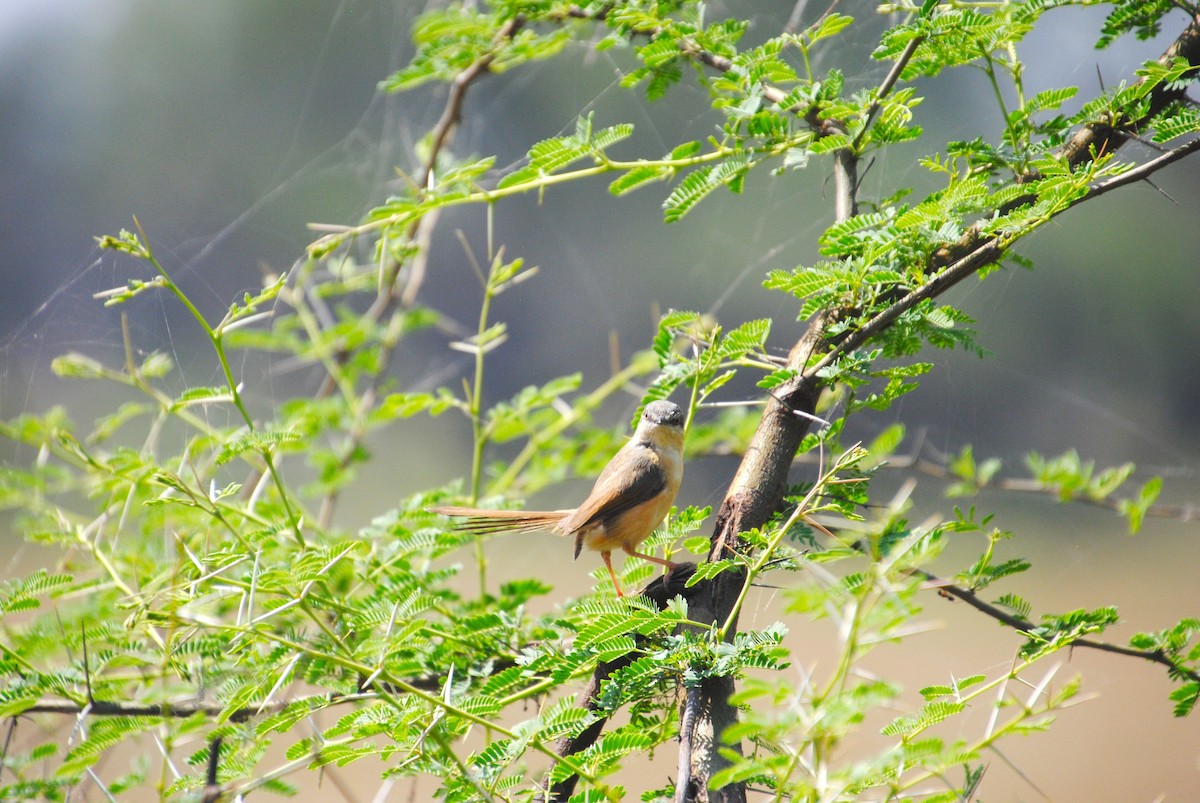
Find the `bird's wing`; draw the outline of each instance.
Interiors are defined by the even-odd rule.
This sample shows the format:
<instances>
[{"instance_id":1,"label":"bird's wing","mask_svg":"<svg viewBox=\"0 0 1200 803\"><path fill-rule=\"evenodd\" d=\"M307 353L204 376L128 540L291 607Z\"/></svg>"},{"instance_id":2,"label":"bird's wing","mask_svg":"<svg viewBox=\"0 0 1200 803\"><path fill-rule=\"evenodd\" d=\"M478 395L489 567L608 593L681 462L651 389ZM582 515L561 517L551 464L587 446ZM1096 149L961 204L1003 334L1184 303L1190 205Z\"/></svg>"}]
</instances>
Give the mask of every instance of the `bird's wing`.
<instances>
[{"instance_id":1,"label":"bird's wing","mask_svg":"<svg viewBox=\"0 0 1200 803\"><path fill-rule=\"evenodd\" d=\"M614 459L601 474L587 499L568 517L563 520L560 526L563 531L577 533L596 524L600 524L652 499L661 493L667 485L667 477L654 452L647 448L638 448L627 460Z\"/></svg>"}]
</instances>

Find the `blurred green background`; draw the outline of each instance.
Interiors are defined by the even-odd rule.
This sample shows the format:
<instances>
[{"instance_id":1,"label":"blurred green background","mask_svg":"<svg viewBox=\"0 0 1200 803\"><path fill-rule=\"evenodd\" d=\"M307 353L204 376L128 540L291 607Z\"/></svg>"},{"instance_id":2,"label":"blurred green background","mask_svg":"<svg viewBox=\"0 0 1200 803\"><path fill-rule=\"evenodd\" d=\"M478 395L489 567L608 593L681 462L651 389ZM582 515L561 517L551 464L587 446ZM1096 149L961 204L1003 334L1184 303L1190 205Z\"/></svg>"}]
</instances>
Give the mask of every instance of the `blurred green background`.
<instances>
[{"instance_id":1,"label":"blurred green background","mask_svg":"<svg viewBox=\"0 0 1200 803\"><path fill-rule=\"evenodd\" d=\"M415 167L414 146L442 111L442 88L385 96L375 86L410 56L409 31L424 2L168 0L10 0L0 6L0 410L5 417L67 403L76 421L88 421L120 400L49 376L50 360L68 349L121 363L120 311L130 314L135 347L172 353L192 384L216 384L218 366L179 307L162 296L107 310L91 295L145 274L140 265L99 255L91 237L128 227L136 214L162 261L211 318L269 271L287 269L313 237L306 223L353 223ZM921 388L887 413L858 416L851 437L868 440L896 419L907 422L910 445L933 459L971 442L978 457L997 456L1017 475L1025 452L1076 449L1102 466L1135 460L1139 482L1157 472L1168 476L1164 501L1200 502L1200 333L1198 264L1200 161L1192 158L1134 186L1069 213L1019 248L1037 269L1013 269L955 289L952 300L975 317L990 358L945 353ZM593 386L608 373L610 333L616 333L622 357L648 346L658 312L672 307L710 312L727 326L765 315L777 319L771 343L782 352L802 329L788 300L760 289L765 271L815 262L817 236L832 218L828 164L815 160L806 170L750 179L744 196L715 196L678 224L663 225L659 206L668 188L656 184L617 201L599 180L504 203L495 208L495 242L543 270L535 280L501 297L493 317L509 321L509 342L492 355L486 385L491 400L578 369ZM1085 690L1101 696L1063 717L1050 733L1013 743L988 771L984 800L1200 800L1200 728L1171 718L1167 682L1157 667L1077 651L1059 677L1085 672ZM1194 560L1197 524L1152 522L1136 539L1109 513L993 493L981 501L1019 535L1013 553L1031 556L1036 568L1008 586L1046 611L1116 603L1126 621L1113 640L1200 614ZM686 82L654 105L615 86L632 61L620 50L596 54L577 44L557 60L486 79L471 92L453 150L515 163L533 141L571 130L581 109L594 111L597 126L632 121L637 132L619 154L659 156L681 140L706 137L719 125L703 91ZM389 433L374 445L376 462L341 504L339 524L356 528L408 493L467 472L469 426L446 415ZM1081 86L1077 103L1130 76L1139 62L1157 56L1183 23L1173 17L1157 42L1122 40L1105 52L1092 49L1103 8L1054 11L1023 48L1029 94L1064 82ZM965 70L922 83L919 119L928 136L874 161L862 180L864 197L932 185L914 162L955 137L998 136L1000 124L984 75ZM989 621L931 596L928 615L943 628L875 655L876 670L918 686L1007 664L1017 640ZM479 210L442 216L421 301L473 326L480 292L456 229L480 258L486 252L486 221ZM816 68L840 67L851 90L877 85L887 69L867 57L885 24L866 3L837 9L858 18L842 49L820 55ZM467 375L468 360L431 334L396 357L395 373L403 388L423 389ZM290 394L312 392L320 375L245 361L242 378L260 416ZM689 464L681 504L719 504L735 461L710 457ZM754 8L750 42L781 28L794 13L805 22L824 9L764 2L709 5L713 18ZM585 582L588 569L546 539L546 576ZM950 508L937 481L922 478L913 519ZM5 574L38 559L4 531ZM792 630L820 665L822 627L800 623ZM743 625L766 625L776 616L766 591ZM518 555L500 576L536 572ZM627 421L636 398L607 412ZM495 560L512 559L514 549L492 549Z\"/></svg>"}]
</instances>

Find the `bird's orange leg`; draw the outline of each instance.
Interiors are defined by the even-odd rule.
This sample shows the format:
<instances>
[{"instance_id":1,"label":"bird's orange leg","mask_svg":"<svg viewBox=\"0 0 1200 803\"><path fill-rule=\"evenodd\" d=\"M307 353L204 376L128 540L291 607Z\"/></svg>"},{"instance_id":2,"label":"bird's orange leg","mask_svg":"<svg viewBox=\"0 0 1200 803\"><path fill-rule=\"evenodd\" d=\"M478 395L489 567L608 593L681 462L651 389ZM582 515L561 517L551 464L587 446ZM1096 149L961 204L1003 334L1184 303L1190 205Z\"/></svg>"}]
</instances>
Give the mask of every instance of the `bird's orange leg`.
<instances>
[{"instance_id":1,"label":"bird's orange leg","mask_svg":"<svg viewBox=\"0 0 1200 803\"><path fill-rule=\"evenodd\" d=\"M623 547L623 549L628 555L640 558L673 569L680 565L666 559L638 552L630 547Z\"/></svg>"},{"instance_id":2,"label":"bird's orange leg","mask_svg":"<svg viewBox=\"0 0 1200 803\"><path fill-rule=\"evenodd\" d=\"M624 596L611 562L611 551L601 551L601 556L608 570L618 597L622 597Z\"/></svg>"}]
</instances>

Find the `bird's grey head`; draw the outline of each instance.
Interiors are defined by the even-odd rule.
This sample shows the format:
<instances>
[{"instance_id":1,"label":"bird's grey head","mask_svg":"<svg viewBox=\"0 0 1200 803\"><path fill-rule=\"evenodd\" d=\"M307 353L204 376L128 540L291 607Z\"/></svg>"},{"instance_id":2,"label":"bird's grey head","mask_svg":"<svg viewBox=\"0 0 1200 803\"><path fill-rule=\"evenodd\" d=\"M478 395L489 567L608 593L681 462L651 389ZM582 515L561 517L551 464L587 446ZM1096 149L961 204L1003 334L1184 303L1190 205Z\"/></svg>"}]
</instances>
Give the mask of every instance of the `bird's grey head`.
<instances>
[{"instance_id":1,"label":"bird's grey head","mask_svg":"<svg viewBox=\"0 0 1200 803\"><path fill-rule=\"evenodd\" d=\"M648 404L644 409L641 418L642 422L654 425L662 425L682 428L684 424L684 414L679 406L669 401L659 400Z\"/></svg>"}]
</instances>

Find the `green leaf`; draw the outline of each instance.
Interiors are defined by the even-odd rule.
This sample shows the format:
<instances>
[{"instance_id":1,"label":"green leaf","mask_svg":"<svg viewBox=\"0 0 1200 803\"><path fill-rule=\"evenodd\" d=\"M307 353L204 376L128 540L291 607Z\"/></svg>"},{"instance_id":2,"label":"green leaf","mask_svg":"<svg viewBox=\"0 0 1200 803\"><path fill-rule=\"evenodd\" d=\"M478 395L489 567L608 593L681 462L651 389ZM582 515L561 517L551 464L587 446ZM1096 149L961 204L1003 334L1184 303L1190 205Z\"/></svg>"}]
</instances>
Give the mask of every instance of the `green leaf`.
<instances>
[{"instance_id":1,"label":"green leaf","mask_svg":"<svg viewBox=\"0 0 1200 803\"><path fill-rule=\"evenodd\" d=\"M853 18L834 12L822 16L814 26L805 32L810 42L815 43L822 39L835 36L854 22Z\"/></svg>"},{"instance_id":2,"label":"green leaf","mask_svg":"<svg viewBox=\"0 0 1200 803\"><path fill-rule=\"evenodd\" d=\"M1191 681L1184 684L1170 694L1168 698L1176 704L1172 712L1177 717L1184 717L1189 715L1200 701L1200 682Z\"/></svg>"},{"instance_id":3,"label":"green leaf","mask_svg":"<svg viewBox=\"0 0 1200 803\"><path fill-rule=\"evenodd\" d=\"M764 288L779 290L790 293L796 297L802 299L824 290L831 286L837 280L832 274L823 270L798 268L793 271L771 271L764 283Z\"/></svg>"},{"instance_id":4,"label":"green leaf","mask_svg":"<svg viewBox=\"0 0 1200 803\"><path fill-rule=\"evenodd\" d=\"M728 559L723 559L716 561L709 561L698 564L694 574L690 577L686 583L687 587L691 587L702 581L710 579L738 565L735 561Z\"/></svg>"},{"instance_id":5,"label":"green leaf","mask_svg":"<svg viewBox=\"0 0 1200 803\"><path fill-rule=\"evenodd\" d=\"M1058 109L1064 102L1074 97L1078 91L1078 87L1068 86L1067 87L1053 88L1045 90L1036 94L1027 101L1025 111L1031 115L1042 111Z\"/></svg>"},{"instance_id":6,"label":"green leaf","mask_svg":"<svg viewBox=\"0 0 1200 803\"><path fill-rule=\"evenodd\" d=\"M663 204L666 222L674 222L680 220L698 203L707 195L715 189L717 185L709 180L712 170L711 166L702 166L688 173L670 194Z\"/></svg>"},{"instance_id":7,"label":"green leaf","mask_svg":"<svg viewBox=\"0 0 1200 803\"><path fill-rule=\"evenodd\" d=\"M270 429L262 429L249 432L225 444L218 455L216 464L221 465L229 462L239 456L251 451L261 453L283 449L293 449L300 448L304 442L303 436L296 432Z\"/></svg>"},{"instance_id":8,"label":"green leaf","mask_svg":"<svg viewBox=\"0 0 1200 803\"><path fill-rule=\"evenodd\" d=\"M664 202L663 206L666 223L675 222L686 216L691 209L715 189L724 185L735 191L740 191L741 181L751 164L751 156L747 154L735 154L714 165L698 167L684 177Z\"/></svg>"},{"instance_id":9,"label":"green leaf","mask_svg":"<svg viewBox=\"0 0 1200 803\"><path fill-rule=\"evenodd\" d=\"M756 383L758 387L770 390L786 383L798 376L798 372L789 368L782 368L771 372L762 378Z\"/></svg>"},{"instance_id":10,"label":"green leaf","mask_svg":"<svg viewBox=\"0 0 1200 803\"><path fill-rule=\"evenodd\" d=\"M1010 593L1006 593L996 600L996 604L1009 609L1018 617L1022 619L1028 620L1032 609L1031 604L1018 595Z\"/></svg>"},{"instance_id":11,"label":"green leaf","mask_svg":"<svg viewBox=\"0 0 1200 803\"><path fill-rule=\"evenodd\" d=\"M584 140L593 150L606 151L614 145L632 136L634 129L632 124L623 123L603 128L587 137L583 136L583 131L577 131L577 136Z\"/></svg>"},{"instance_id":12,"label":"green leaf","mask_svg":"<svg viewBox=\"0 0 1200 803\"><path fill-rule=\"evenodd\" d=\"M739 359L749 353L759 353L763 351L771 326L771 320L765 318L747 322L726 334L721 340L717 348L721 361L731 361Z\"/></svg>"},{"instance_id":13,"label":"green leaf","mask_svg":"<svg viewBox=\"0 0 1200 803\"><path fill-rule=\"evenodd\" d=\"M616 196L621 196L650 182L667 180L674 175L674 170L670 168L656 167L638 167L627 171L610 183L609 188L610 193Z\"/></svg>"},{"instance_id":14,"label":"green leaf","mask_svg":"<svg viewBox=\"0 0 1200 803\"><path fill-rule=\"evenodd\" d=\"M809 144L808 149L810 154L818 155L830 153L840 149L849 148L851 144L851 138L844 134L831 134L814 140Z\"/></svg>"},{"instance_id":15,"label":"green leaf","mask_svg":"<svg viewBox=\"0 0 1200 803\"><path fill-rule=\"evenodd\" d=\"M69 751L56 773L59 777L68 778L77 777L96 763L97 758L111 748L134 740L144 731L158 726L158 718L148 717L119 717L95 718L91 721L84 740Z\"/></svg>"},{"instance_id":16,"label":"green leaf","mask_svg":"<svg viewBox=\"0 0 1200 803\"><path fill-rule=\"evenodd\" d=\"M882 432L866 447L871 456L870 461L877 463L887 459L902 442L905 436L905 428L903 424L896 423L888 427Z\"/></svg>"},{"instance_id":17,"label":"green leaf","mask_svg":"<svg viewBox=\"0 0 1200 803\"><path fill-rule=\"evenodd\" d=\"M916 734L945 720L952 716L961 712L966 708L966 704L942 700L936 700L926 704L919 713L901 716L882 729L883 735L907 737Z\"/></svg>"},{"instance_id":18,"label":"green leaf","mask_svg":"<svg viewBox=\"0 0 1200 803\"><path fill-rule=\"evenodd\" d=\"M428 393L393 393L387 395L380 404L375 416L386 420L394 418L407 418L420 413L427 412L434 418L455 404L454 400L445 396Z\"/></svg>"},{"instance_id":19,"label":"green leaf","mask_svg":"<svg viewBox=\"0 0 1200 803\"><path fill-rule=\"evenodd\" d=\"M536 170L543 175L552 173L557 169L588 155L590 148L585 144L572 137L560 137L543 140L537 143L529 150L530 168Z\"/></svg>"},{"instance_id":20,"label":"green leaf","mask_svg":"<svg viewBox=\"0 0 1200 803\"><path fill-rule=\"evenodd\" d=\"M690 141L682 143L674 148L669 155L669 159L674 160L680 160L687 159L701 152L702 148L702 144L698 141Z\"/></svg>"}]
</instances>

